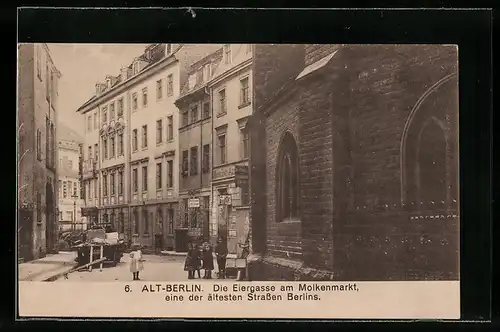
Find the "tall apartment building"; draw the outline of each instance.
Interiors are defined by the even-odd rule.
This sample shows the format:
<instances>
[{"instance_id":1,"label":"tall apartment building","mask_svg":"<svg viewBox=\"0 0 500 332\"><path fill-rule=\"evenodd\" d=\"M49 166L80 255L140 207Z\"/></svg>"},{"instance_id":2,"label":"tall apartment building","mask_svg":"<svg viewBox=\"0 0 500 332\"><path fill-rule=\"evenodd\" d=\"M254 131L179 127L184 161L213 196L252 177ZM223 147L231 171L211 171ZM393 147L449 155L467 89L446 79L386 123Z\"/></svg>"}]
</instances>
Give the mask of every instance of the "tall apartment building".
<instances>
[{"instance_id":1,"label":"tall apartment building","mask_svg":"<svg viewBox=\"0 0 500 332\"><path fill-rule=\"evenodd\" d=\"M229 254L237 254L241 249L237 243L244 243L250 235L250 220L248 174L248 164L250 143L248 132L246 128L247 119L253 112L252 94L251 90L253 74L252 69L252 54L253 44L225 44L222 50L222 61L215 71L213 78L208 85L212 102L213 143L212 198L212 217L210 225L210 233L213 238L220 237L227 238Z\"/></svg>"},{"instance_id":2,"label":"tall apartment building","mask_svg":"<svg viewBox=\"0 0 500 332\"><path fill-rule=\"evenodd\" d=\"M84 157L82 175L86 189L85 212L94 222L110 225L118 231L121 237L132 243L136 243L151 247L155 246L155 235L161 236L164 247L173 247L173 237L178 218L177 206L178 200L178 143L176 135L178 128L178 111L174 104L187 77L186 71L189 66L214 50L212 45L166 44L151 44L146 47L144 53L136 58L128 67L122 68L119 76L107 75L105 83L96 83L96 94L76 111L84 115L86 123Z\"/></svg>"},{"instance_id":3,"label":"tall apartment building","mask_svg":"<svg viewBox=\"0 0 500 332\"><path fill-rule=\"evenodd\" d=\"M80 150L83 140L76 132L64 124L59 122L58 127L58 156L59 160L58 171L58 186L59 190L58 211L59 231L80 230L86 229L87 222L82 220L81 211L83 204L83 198L81 195L79 170Z\"/></svg>"},{"instance_id":4,"label":"tall apartment building","mask_svg":"<svg viewBox=\"0 0 500 332\"><path fill-rule=\"evenodd\" d=\"M47 44L23 44L18 46L18 166L18 244L19 256L26 261L40 257L57 250L57 176L57 146L58 84L61 74L55 66L51 58Z\"/></svg>"},{"instance_id":5,"label":"tall apartment building","mask_svg":"<svg viewBox=\"0 0 500 332\"><path fill-rule=\"evenodd\" d=\"M212 124L212 116L210 95L207 85L222 60L222 47L218 50L190 66L187 83L182 88L180 97L176 101L180 116L179 131L179 168L180 172L179 179L179 203L181 223L180 227L188 232L186 238L196 239L201 236L208 239L210 235L209 231L211 184ZM188 206L190 201L192 206Z\"/></svg>"}]
</instances>

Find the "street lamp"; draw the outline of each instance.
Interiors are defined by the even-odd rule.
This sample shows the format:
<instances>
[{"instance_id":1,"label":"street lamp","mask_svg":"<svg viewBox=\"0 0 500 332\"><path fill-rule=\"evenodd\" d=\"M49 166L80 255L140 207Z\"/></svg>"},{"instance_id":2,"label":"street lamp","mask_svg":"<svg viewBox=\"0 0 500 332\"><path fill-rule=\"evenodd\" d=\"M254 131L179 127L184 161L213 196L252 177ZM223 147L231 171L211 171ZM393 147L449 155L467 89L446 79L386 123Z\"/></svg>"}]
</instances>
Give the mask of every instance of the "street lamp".
<instances>
[{"instance_id":1,"label":"street lamp","mask_svg":"<svg viewBox=\"0 0 500 332\"><path fill-rule=\"evenodd\" d=\"M72 230L75 231L76 229L76 205L78 197L78 195L74 195L70 196L74 199L74 210L73 217Z\"/></svg>"}]
</instances>

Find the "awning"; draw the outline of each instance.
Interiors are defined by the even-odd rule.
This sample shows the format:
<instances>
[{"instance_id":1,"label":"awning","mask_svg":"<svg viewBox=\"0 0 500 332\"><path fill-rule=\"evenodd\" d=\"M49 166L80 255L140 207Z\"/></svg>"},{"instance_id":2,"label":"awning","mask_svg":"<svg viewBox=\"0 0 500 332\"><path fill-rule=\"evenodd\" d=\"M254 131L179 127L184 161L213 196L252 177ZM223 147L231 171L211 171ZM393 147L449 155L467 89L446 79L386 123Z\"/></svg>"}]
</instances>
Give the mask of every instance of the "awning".
<instances>
[{"instance_id":1,"label":"awning","mask_svg":"<svg viewBox=\"0 0 500 332\"><path fill-rule=\"evenodd\" d=\"M328 55L308 66L297 76L295 80L298 80L306 76L323 67L328 64L338 51L339 50L335 50L334 52Z\"/></svg>"}]
</instances>

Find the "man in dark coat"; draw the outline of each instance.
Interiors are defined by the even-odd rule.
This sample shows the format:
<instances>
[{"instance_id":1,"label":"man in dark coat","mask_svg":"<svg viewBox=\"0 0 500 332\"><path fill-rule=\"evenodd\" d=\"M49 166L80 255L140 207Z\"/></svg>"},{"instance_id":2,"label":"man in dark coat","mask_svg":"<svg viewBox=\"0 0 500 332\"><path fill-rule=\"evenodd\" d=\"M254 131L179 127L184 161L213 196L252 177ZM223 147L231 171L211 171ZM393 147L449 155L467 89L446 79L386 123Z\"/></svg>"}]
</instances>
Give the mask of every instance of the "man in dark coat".
<instances>
[{"instance_id":1,"label":"man in dark coat","mask_svg":"<svg viewBox=\"0 0 500 332\"><path fill-rule=\"evenodd\" d=\"M227 247L227 243L220 238L219 237L215 250L217 260L218 270L219 270L218 274L218 278L223 279L225 279L225 272L226 260L228 252Z\"/></svg>"}]
</instances>

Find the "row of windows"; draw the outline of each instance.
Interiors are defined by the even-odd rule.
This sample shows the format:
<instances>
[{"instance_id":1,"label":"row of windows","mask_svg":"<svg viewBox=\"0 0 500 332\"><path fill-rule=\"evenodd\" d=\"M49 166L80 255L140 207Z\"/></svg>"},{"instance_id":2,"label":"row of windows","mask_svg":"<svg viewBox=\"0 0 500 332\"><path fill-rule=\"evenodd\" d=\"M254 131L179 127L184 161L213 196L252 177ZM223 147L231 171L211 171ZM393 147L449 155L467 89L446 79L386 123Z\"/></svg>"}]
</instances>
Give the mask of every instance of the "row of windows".
<instances>
[{"instance_id":1,"label":"row of windows","mask_svg":"<svg viewBox=\"0 0 500 332\"><path fill-rule=\"evenodd\" d=\"M43 51L42 50L42 46L38 45L36 47L36 69L38 78L41 82L45 81L45 90L46 100L50 103L55 103L55 98L57 94L58 88L58 82L57 75L50 62L47 55L45 63L45 79L42 78L43 74L42 55Z\"/></svg>"},{"instance_id":2,"label":"row of windows","mask_svg":"<svg viewBox=\"0 0 500 332\"><path fill-rule=\"evenodd\" d=\"M227 137L225 133L218 133L217 138L216 164L221 165L229 162L227 158ZM240 156L241 159L245 159L249 158L250 148L250 139L248 131L244 129L240 129L240 140L239 144Z\"/></svg>"},{"instance_id":3,"label":"row of windows","mask_svg":"<svg viewBox=\"0 0 500 332\"><path fill-rule=\"evenodd\" d=\"M60 199L61 197L65 199L67 198L80 199L80 192L78 189L79 182L77 181L64 181L60 180L58 181L59 189L59 195Z\"/></svg>"},{"instance_id":4,"label":"row of windows","mask_svg":"<svg viewBox=\"0 0 500 332\"><path fill-rule=\"evenodd\" d=\"M157 162L156 165L156 190L161 190L163 187L163 162ZM165 162L167 167L166 182L166 188L173 188L173 169L174 165L172 159ZM133 193L139 193L139 168L132 168L132 187ZM141 190L144 192L148 190L148 166L141 166L142 183Z\"/></svg>"},{"instance_id":5,"label":"row of windows","mask_svg":"<svg viewBox=\"0 0 500 332\"><path fill-rule=\"evenodd\" d=\"M161 144L164 140L164 134L163 119L156 120L156 144ZM148 125L143 125L141 129L141 149L148 149ZM173 116L167 116L167 130L166 141L173 141ZM138 150L139 145L138 130L134 129L132 132L132 151L134 152Z\"/></svg>"},{"instance_id":6,"label":"row of windows","mask_svg":"<svg viewBox=\"0 0 500 332\"><path fill-rule=\"evenodd\" d=\"M183 150L182 155L182 176L194 175L198 175L198 146L194 146L187 150ZM201 168L202 166L202 172L205 173L209 172L210 168L210 144L203 145Z\"/></svg>"},{"instance_id":7,"label":"row of windows","mask_svg":"<svg viewBox=\"0 0 500 332\"><path fill-rule=\"evenodd\" d=\"M102 140L103 157L105 160L111 158L119 157L124 155L124 138L123 133L119 133L118 135L114 136L107 137L103 137ZM89 146L89 155L92 156L91 146ZM109 144L108 142L109 139ZM97 155L96 158L97 160Z\"/></svg>"},{"instance_id":8,"label":"row of windows","mask_svg":"<svg viewBox=\"0 0 500 332\"><path fill-rule=\"evenodd\" d=\"M174 90L174 79L173 74L169 74L167 77L166 92L168 97L173 96ZM162 100L164 92L164 88L163 79L156 80L156 101ZM149 102L148 95L148 88L146 87L141 90L142 102L142 107L147 107ZM139 105L139 96L137 92L132 93L132 110L137 110Z\"/></svg>"},{"instance_id":9,"label":"row of windows","mask_svg":"<svg viewBox=\"0 0 500 332\"><path fill-rule=\"evenodd\" d=\"M117 101L113 101L102 108L102 125L110 121L123 117L124 107L124 100L122 96ZM87 119L87 125L88 131L97 130L99 129L99 124L97 112L92 115L89 115ZM163 79L156 80L156 101L163 99L164 89ZM167 77L167 83L166 90L167 96L172 96L174 89L173 74L169 74ZM145 107L148 105L148 88L146 87L142 89L142 106ZM137 110L139 105L138 98L138 93L132 93L132 110Z\"/></svg>"},{"instance_id":10,"label":"row of windows","mask_svg":"<svg viewBox=\"0 0 500 332\"><path fill-rule=\"evenodd\" d=\"M246 106L246 105L250 104L250 97L249 78L245 77L240 80L240 107ZM224 88L218 91L218 99L217 116L221 116L227 114L227 106L226 89Z\"/></svg>"},{"instance_id":11,"label":"row of windows","mask_svg":"<svg viewBox=\"0 0 500 332\"><path fill-rule=\"evenodd\" d=\"M153 216L153 212L149 212L145 210L140 211L136 209L132 212L133 220L134 234L140 234L142 229L142 233L145 235L149 235L152 228L151 224L154 220ZM165 213L166 213L167 223L167 234L173 234L174 228L174 209L168 208ZM124 233L125 231L123 213L119 213L118 224L116 228L119 232ZM158 211L156 219L159 225L163 225L163 215L162 211ZM114 226L114 215L110 213L109 217L110 221ZM108 216L106 213L104 216L104 221L108 223Z\"/></svg>"},{"instance_id":12,"label":"row of windows","mask_svg":"<svg viewBox=\"0 0 500 332\"><path fill-rule=\"evenodd\" d=\"M103 174L102 178L103 186L103 196L106 197L110 194L111 196L115 196L116 194L121 195L123 195L123 190L124 182L123 171L119 171L117 172L111 172L108 174ZM108 191L108 185L109 187L109 192Z\"/></svg>"},{"instance_id":13,"label":"row of windows","mask_svg":"<svg viewBox=\"0 0 500 332\"><path fill-rule=\"evenodd\" d=\"M191 106L189 111L186 111L182 113L182 122L181 126L183 127L197 122L197 121L206 119L210 117L210 106L209 102L204 102L203 104L201 118L199 116L199 109L198 104L193 105Z\"/></svg>"}]
</instances>

